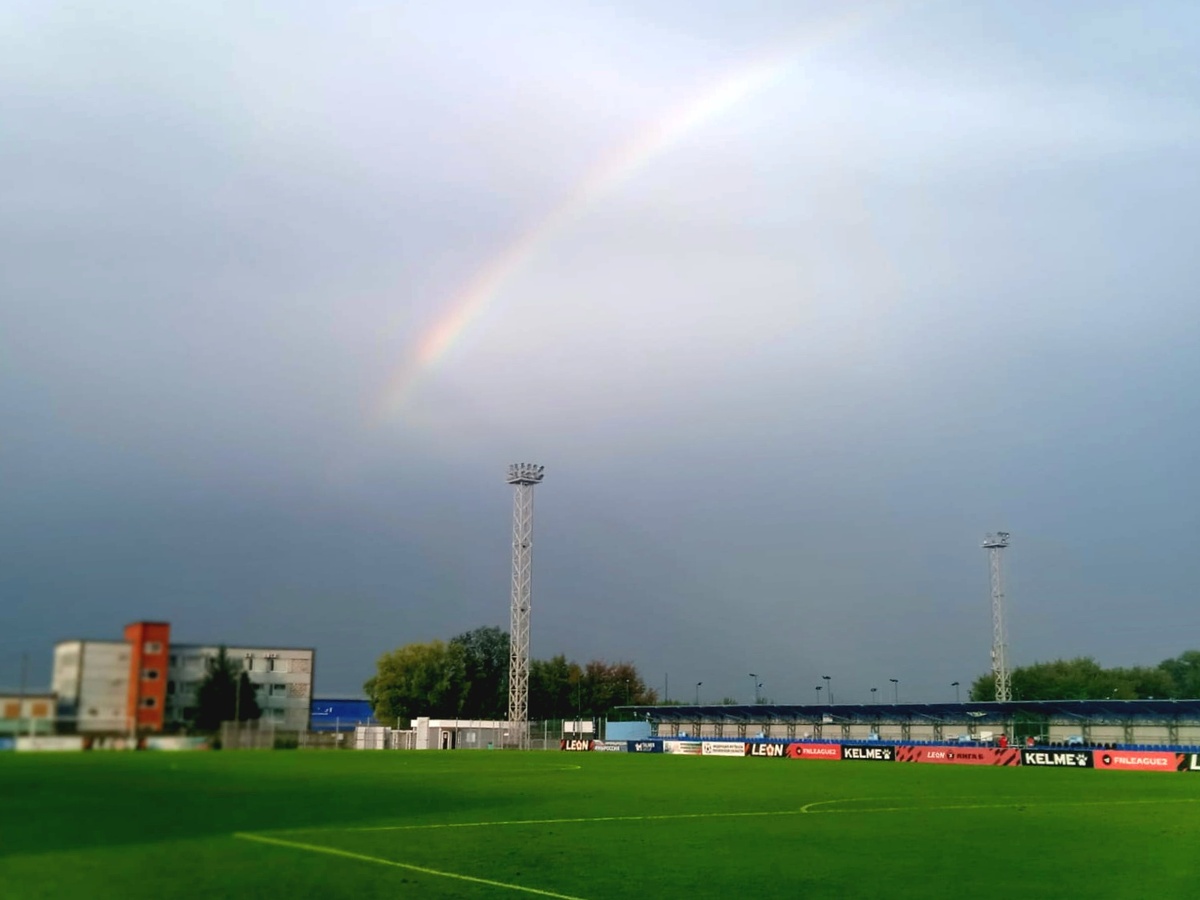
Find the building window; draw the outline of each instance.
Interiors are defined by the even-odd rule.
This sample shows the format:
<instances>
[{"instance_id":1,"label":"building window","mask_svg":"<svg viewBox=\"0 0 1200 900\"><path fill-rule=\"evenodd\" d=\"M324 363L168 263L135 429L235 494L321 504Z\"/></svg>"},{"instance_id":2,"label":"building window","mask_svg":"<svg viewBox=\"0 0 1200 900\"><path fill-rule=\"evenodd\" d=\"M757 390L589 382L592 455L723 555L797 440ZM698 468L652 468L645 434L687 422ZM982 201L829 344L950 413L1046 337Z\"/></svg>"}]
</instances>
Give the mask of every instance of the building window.
<instances>
[{"instance_id":1,"label":"building window","mask_svg":"<svg viewBox=\"0 0 1200 900\"><path fill-rule=\"evenodd\" d=\"M146 697L141 699L141 705L143 708L152 709L157 707L157 699L154 697Z\"/></svg>"},{"instance_id":2,"label":"building window","mask_svg":"<svg viewBox=\"0 0 1200 900\"><path fill-rule=\"evenodd\" d=\"M173 667L177 666L179 659L177 654L171 654L169 657L169 665Z\"/></svg>"},{"instance_id":3,"label":"building window","mask_svg":"<svg viewBox=\"0 0 1200 900\"><path fill-rule=\"evenodd\" d=\"M49 716L49 706L45 703L33 703L31 711L31 716L34 718L44 718Z\"/></svg>"},{"instance_id":4,"label":"building window","mask_svg":"<svg viewBox=\"0 0 1200 900\"><path fill-rule=\"evenodd\" d=\"M273 658L267 658L267 672L274 672L276 669L276 660Z\"/></svg>"},{"instance_id":5,"label":"building window","mask_svg":"<svg viewBox=\"0 0 1200 900\"><path fill-rule=\"evenodd\" d=\"M254 656L247 654L246 658L245 656L246 663L245 667L247 671L254 671Z\"/></svg>"},{"instance_id":6,"label":"building window","mask_svg":"<svg viewBox=\"0 0 1200 900\"><path fill-rule=\"evenodd\" d=\"M269 687L269 696L280 696L285 694L287 690L287 685L283 684L271 684Z\"/></svg>"},{"instance_id":7,"label":"building window","mask_svg":"<svg viewBox=\"0 0 1200 900\"><path fill-rule=\"evenodd\" d=\"M162 643L158 641L145 641L143 647L143 653L146 655L154 655L161 654L163 650Z\"/></svg>"},{"instance_id":8,"label":"building window","mask_svg":"<svg viewBox=\"0 0 1200 900\"><path fill-rule=\"evenodd\" d=\"M148 681L158 681L160 672L156 669L145 669L142 673L142 679Z\"/></svg>"},{"instance_id":9,"label":"building window","mask_svg":"<svg viewBox=\"0 0 1200 900\"><path fill-rule=\"evenodd\" d=\"M174 680L168 680L166 690L167 695L172 695L175 693L176 685Z\"/></svg>"},{"instance_id":10,"label":"building window","mask_svg":"<svg viewBox=\"0 0 1200 900\"><path fill-rule=\"evenodd\" d=\"M9 719L17 719L21 717L21 707L19 702L10 702L5 704L4 709L4 718Z\"/></svg>"}]
</instances>

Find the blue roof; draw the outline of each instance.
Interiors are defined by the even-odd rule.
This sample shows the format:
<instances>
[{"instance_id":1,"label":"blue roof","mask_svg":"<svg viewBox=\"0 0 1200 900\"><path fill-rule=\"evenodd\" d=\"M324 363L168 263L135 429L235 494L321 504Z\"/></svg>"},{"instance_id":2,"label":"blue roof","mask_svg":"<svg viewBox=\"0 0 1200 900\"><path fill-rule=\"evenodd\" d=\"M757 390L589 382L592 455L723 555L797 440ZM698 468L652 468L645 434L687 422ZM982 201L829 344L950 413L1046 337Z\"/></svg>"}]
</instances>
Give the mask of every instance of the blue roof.
<instances>
[{"instance_id":1,"label":"blue roof","mask_svg":"<svg viewBox=\"0 0 1200 900\"><path fill-rule=\"evenodd\" d=\"M916 723L1002 722L1017 718L1044 718L1123 722L1136 719L1169 722L1200 722L1200 699L1180 700L1083 700L941 703L931 704L814 705L644 706L619 707L637 717L662 722L694 722L698 719L731 722L761 722L765 719L782 720L871 723L883 720Z\"/></svg>"}]
</instances>

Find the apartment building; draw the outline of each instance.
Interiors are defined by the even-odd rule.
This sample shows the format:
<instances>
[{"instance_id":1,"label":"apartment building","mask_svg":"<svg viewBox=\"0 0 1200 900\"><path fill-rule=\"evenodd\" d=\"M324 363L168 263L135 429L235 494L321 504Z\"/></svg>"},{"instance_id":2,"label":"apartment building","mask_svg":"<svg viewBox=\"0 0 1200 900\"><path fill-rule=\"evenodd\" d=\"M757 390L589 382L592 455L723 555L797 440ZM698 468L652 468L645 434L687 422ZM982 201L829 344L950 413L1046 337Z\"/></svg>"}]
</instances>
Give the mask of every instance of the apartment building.
<instances>
[{"instance_id":1,"label":"apartment building","mask_svg":"<svg viewBox=\"0 0 1200 900\"><path fill-rule=\"evenodd\" d=\"M170 623L142 621L127 625L122 640L64 640L55 645L52 687L57 697L57 717L64 728L81 733L156 733L184 725L194 715L197 691L206 675L210 661L217 657L221 644L172 643ZM283 730L309 730L315 655L314 648L256 647L229 643L223 645L236 670L247 672L263 714L262 721Z\"/></svg>"}]
</instances>

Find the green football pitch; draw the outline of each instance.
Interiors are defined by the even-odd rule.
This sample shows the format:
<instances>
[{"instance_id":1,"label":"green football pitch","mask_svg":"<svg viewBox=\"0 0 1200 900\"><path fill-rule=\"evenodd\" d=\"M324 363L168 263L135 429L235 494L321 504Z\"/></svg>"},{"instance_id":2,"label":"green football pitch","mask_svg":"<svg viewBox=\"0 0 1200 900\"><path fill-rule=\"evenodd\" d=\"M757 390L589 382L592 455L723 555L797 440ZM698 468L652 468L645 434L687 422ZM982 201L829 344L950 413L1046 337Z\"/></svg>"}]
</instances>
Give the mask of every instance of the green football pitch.
<instances>
[{"instance_id":1,"label":"green football pitch","mask_svg":"<svg viewBox=\"0 0 1200 900\"><path fill-rule=\"evenodd\" d=\"M1200 776L1177 774L606 754L487 752L280 752L5 754L0 758L0 898L338 897L366 898L847 897L930 897L935 896L1141 898L1200 897Z\"/></svg>"}]
</instances>

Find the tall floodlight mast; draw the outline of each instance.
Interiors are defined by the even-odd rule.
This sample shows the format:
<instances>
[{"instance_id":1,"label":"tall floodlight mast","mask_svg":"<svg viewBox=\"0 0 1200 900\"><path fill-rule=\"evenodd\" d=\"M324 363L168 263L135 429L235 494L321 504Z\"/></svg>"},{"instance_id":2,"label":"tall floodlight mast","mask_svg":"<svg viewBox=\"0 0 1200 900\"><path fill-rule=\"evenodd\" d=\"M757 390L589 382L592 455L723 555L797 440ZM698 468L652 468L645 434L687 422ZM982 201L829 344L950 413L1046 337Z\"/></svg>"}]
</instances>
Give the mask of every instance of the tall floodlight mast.
<instances>
[{"instance_id":1,"label":"tall floodlight mast","mask_svg":"<svg viewBox=\"0 0 1200 900\"><path fill-rule=\"evenodd\" d=\"M1004 593L1002 563L1002 551L1008 546L1010 533L1002 531L987 535L982 547L989 551L993 626L992 667L995 684L995 700L999 702L1007 702L1011 700L1011 686L1007 655L1007 644L1004 620Z\"/></svg>"},{"instance_id":2,"label":"tall floodlight mast","mask_svg":"<svg viewBox=\"0 0 1200 900\"><path fill-rule=\"evenodd\" d=\"M517 463L509 466L507 482L515 487L513 514L513 548L508 715L509 727L516 729L517 745L522 749L529 749L528 701L529 685L529 657L532 560L533 487L543 480L544 466L528 463Z\"/></svg>"}]
</instances>

